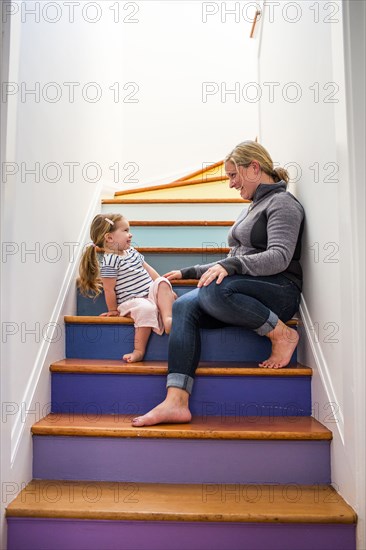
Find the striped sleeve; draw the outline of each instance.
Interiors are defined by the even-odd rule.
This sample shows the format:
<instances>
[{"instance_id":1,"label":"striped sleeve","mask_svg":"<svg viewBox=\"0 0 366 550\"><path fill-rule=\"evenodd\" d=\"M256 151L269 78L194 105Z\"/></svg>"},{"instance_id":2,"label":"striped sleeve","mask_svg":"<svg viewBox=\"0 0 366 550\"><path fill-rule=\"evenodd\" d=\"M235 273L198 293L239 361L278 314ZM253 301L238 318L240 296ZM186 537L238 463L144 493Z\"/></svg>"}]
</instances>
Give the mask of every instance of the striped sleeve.
<instances>
[{"instance_id":1,"label":"striped sleeve","mask_svg":"<svg viewBox=\"0 0 366 550\"><path fill-rule=\"evenodd\" d=\"M120 258L117 254L104 254L100 271L101 278L117 278L119 268Z\"/></svg>"}]
</instances>

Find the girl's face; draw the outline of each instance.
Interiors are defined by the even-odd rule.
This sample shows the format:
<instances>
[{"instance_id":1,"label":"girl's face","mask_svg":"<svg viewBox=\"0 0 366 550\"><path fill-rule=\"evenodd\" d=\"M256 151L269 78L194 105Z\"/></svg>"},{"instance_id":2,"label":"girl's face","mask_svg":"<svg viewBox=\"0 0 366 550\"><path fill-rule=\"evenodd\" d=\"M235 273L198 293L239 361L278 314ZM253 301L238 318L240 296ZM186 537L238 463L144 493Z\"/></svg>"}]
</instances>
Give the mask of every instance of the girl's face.
<instances>
[{"instance_id":1,"label":"girl's face","mask_svg":"<svg viewBox=\"0 0 366 550\"><path fill-rule=\"evenodd\" d=\"M227 161L225 164L225 169L226 173L229 178L229 187L239 190L242 198L246 200L251 200L260 182L261 170L257 162L253 161L248 167L240 166L236 166L232 161Z\"/></svg>"},{"instance_id":2,"label":"girl's face","mask_svg":"<svg viewBox=\"0 0 366 550\"><path fill-rule=\"evenodd\" d=\"M124 219L115 222L115 229L112 233L107 233L105 239L107 247L117 252L121 252L130 248L132 238L132 234L130 233L130 229L128 221Z\"/></svg>"}]
</instances>

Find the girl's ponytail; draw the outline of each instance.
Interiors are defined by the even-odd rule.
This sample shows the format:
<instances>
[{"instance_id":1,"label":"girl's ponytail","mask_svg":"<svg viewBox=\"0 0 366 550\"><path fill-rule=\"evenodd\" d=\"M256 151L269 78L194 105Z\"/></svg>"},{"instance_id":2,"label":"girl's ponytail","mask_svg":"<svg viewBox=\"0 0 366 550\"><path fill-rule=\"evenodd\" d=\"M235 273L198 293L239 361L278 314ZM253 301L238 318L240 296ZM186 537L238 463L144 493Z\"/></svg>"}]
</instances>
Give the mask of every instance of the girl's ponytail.
<instances>
[{"instance_id":1,"label":"girl's ponytail","mask_svg":"<svg viewBox=\"0 0 366 550\"><path fill-rule=\"evenodd\" d=\"M100 280L100 271L96 248L94 244L87 246L82 256L79 268L79 278L77 282L80 291L82 295L90 297L92 295L95 297L101 293L102 289L102 284Z\"/></svg>"},{"instance_id":2,"label":"girl's ponytail","mask_svg":"<svg viewBox=\"0 0 366 550\"><path fill-rule=\"evenodd\" d=\"M102 292L102 283L100 279L100 268L97 254L104 254L104 240L107 233L111 233L116 230L116 223L124 218L121 216L121 214L100 214L95 217L92 222L90 232L90 236L92 241L91 245L87 246L83 254L79 268L79 278L77 282L81 294L88 297L97 296Z\"/></svg>"}]
</instances>

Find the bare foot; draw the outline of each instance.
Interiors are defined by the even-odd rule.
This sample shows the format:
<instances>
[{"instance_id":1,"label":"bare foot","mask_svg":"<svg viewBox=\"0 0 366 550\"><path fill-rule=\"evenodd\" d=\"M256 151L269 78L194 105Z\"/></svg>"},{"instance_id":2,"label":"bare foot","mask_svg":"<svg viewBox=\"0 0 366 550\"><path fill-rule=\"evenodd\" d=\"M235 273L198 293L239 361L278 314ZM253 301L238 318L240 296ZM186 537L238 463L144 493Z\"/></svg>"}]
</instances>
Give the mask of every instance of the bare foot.
<instances>
[{"instance_id":1,"label":"bare foot","mask_svg":"<svg viewBox=\"0 0 366 550\"><path fill-rule=\"evenodd\" d=\"M133 419L131 424L136 427L153 425L163 423L187 423L191 421L192 415L187 407L170 406L165 401L144 415Z\"/></svg>"},{"instance_id":2,"label":"bare foot","mask_svg":"<svg viewBox=\"0 0 366 550\"><path fill-rule=\"evenodd\" d=\"M165 332L166 334L170 334L171 330L172 322L172 316L168 316L164 318L163 317L163 321Z\"/></svg>"},{"instance_id":3,"label":"bare foot","mask_svg":"<svg viewBox=\"0 0 366 550\"><path fill-rule=\"evenodd\" d=\"M163 423L186 423L191 421L192 416L188 407L189 399L189 395L185 390L174 387L168 387L166 399L156 407L144 415L133 419L132 425L136 427L153 425Z\"/></svg>"},{"instance_id":4,"label":"bare foot","mask_svg":"<svg viewBox=\"0 0 366 550\"><path fill-rule=\"evenodd\" d=\"M261 363L259 363L259 367L277 369L285 367L289 364L294 351L295 350L299 340L299 336L296 330L289 328L281 321L279 321L274 330L267 334L272 343L272 352L269 358Z\"/></svg>"},{"instance_id":5,"label":"bare foot","mask_svg":"<svg viewBox=\"0 0 366 550\"><path fill-rule=\"evenodd\" d=\"M145 353L138 350L134 350L132 353L126 354L123 356L123 360L127 362L132 363L142 361L144 354Z\"/></svg>"}]
</instances>

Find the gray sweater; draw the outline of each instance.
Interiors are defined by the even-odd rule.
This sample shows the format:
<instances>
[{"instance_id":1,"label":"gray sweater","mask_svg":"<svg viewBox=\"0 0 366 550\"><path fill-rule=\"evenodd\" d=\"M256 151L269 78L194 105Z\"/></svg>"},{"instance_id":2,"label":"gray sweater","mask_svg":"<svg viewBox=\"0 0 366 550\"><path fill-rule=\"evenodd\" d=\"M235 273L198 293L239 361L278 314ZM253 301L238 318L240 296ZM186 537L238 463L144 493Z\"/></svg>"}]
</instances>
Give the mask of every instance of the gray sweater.
<instances>
[{"instance_id":1,"label":"gray sweater","mask_svg":"<svg viewBox=\"0 0 366 550\"><path fill-rule=\"evenodd\" d=\"M267 276L281 273L290 279L301 289L302 285L302 270L299 262L301 253L301 242L304 220L304 211L302 206L292 194L286 191L286 185L284 181L273 184L260 184L256 190L251 205L238 218L230 230L228 237L228 243L231 249L227 257L217 263L223 266L229 275L238 274L245 274L253 276ZM210 267L216 263L211 263L181 269L183 279L198 278Z\"/></svg>"}]
</instances>

